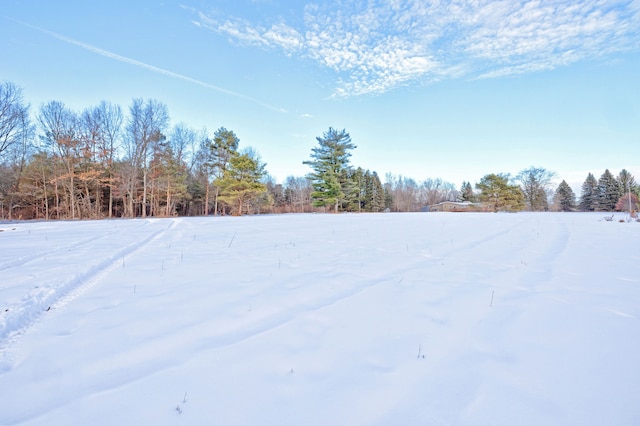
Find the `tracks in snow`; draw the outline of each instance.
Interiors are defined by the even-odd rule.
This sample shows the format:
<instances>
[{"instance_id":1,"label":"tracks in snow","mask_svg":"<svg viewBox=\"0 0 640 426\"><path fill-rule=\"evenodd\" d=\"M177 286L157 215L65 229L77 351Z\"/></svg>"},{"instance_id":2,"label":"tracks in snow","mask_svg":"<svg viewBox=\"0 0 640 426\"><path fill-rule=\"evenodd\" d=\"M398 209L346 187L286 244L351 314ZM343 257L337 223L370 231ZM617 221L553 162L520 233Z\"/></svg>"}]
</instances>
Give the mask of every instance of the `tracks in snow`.
<instances>
[{"instance_id":1,"label":"tracks in snow","mask_svg":"<svg viewBox=\"0 0 640 426\"><path fill-rule=\"evenodd\" d=\"M98 239L104 238L104 236L92 236L92 237L85 239L67 246L53 248L53 249L43 251L39 251L19 258L10 260L0 264L0 272L16 267L21 266L32 261L42 258L55 253L81 248Z\"/></svg>"},{"instance_id":2,"label":"tracks in snow","mask_svg":"<svg viewBox=\"0 0 640 426\"><path fill-rule=\"evenodd\" d=\"M177 220L171 220L169 224L163 220L149 220L141 226L126 230L130 243L111 253L99 253L101 242L106 241L108 246L109 234L85 239L73 244L56 249L36 253L32 255L4 263L0 267L0 271L6 271L32 261L57 253L63 258L56 261L60 263L56 271L40 277L34 276L31 281L36 283L19 301L10 302L8 306L2 306L0 313L0 360L6 349L47 313L51 309L60 309L95 285L112 270L119 266L122 259L143 249L163 235L176 224Z\"/></svg>"}]
</instances>

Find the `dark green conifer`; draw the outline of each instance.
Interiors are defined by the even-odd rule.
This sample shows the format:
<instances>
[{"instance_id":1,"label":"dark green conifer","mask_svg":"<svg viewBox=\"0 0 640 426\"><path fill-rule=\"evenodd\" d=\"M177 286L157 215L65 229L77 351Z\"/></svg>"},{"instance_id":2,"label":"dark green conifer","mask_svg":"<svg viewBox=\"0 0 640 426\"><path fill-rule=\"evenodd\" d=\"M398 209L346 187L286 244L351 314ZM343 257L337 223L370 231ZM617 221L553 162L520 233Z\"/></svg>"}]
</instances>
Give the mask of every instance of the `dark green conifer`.
<instances>
[{"instance_id":1,"label":"dark green conifer","mask_svg":"<svg viewBox=\"0 0 640 426\"><path fill-rule=\"evenodd\" d=\"M597 197L598 201L598 211L614 211L617 203L621 196L620 186L618 182L607 168L598 181L598 193Z\"/></svg>"},{"instance_id":2,"label":"dark green conifer","mask_svg":"<svg viewBox=\"0 0 640 426\"><path fill-rule=\"evenodd\" d=\"M568 185L564 179L559 185L555 193L555 202L559 211L568 212L575 210L575 205L576 199L575 194L569 185Z\"/></svg>"},{"instance_id":3,"label":"dark green conifer","mask_svg":"<svg viewBox=\"0 0 640 426\"><path fill-rule=\"evenodd\" d=\"M588 212L597 210L598 204L598 182L592 173L589 173L587 177L582 185L581 190L581 194L579 206L580 211Z\"/></svg>"},{"instance_id":4,"label":"dark green conifer","mask_svg":"<svg viewBox=\"0 0 640 426\"><path fill-rule=\"evenodd\" d=\"M346 202L349 189L348 173L350 169L349 160L351 155L349 151L357 147L352 142L350 136L344 129L339 131L330 127L321 137L317 137L318 146L312 149L311 159L302 163L310 166L314 171L306 176L311 182L313 189L311 196L315 207L330 207L335 213Z\"/></svg>"}]
</instances>

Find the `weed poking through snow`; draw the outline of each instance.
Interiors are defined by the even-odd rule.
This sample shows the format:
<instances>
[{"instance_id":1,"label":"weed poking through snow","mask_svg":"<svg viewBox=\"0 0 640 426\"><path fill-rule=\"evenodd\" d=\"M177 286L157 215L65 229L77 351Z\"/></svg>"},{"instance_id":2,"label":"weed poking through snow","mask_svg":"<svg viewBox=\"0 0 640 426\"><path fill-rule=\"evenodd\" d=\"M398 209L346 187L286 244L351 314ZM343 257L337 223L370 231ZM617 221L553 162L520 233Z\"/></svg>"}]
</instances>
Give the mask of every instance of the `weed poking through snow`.
<instances>
[{"instance_id":1,"label":"weed poking through snow","mask_svg":"<svg viewBox=\"0 0 640 426\"><path fill-rule=\"evenodd\" d=\"M178 403L175 409L178 414L182 414L183 411L180 405L180 403ZM185 392L182 402L182 404L186 404L187 400L187 392Z\"/></svg>"}]
</instances>

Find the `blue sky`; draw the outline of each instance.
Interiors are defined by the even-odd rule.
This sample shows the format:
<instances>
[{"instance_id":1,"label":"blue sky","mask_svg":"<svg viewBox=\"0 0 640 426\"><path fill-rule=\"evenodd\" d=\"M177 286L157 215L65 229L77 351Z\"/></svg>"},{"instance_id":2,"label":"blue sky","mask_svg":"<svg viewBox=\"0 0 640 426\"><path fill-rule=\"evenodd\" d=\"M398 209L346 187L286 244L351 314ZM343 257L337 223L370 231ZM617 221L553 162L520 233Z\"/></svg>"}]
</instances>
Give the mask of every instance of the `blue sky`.
<instances>
[{"instance_id":1,"label":"blue sky","mask_svg":"<svg viewBox=\"0 0 640 426\"><path fill-rule=\"evenodd\" d=\"M270 174L281 182L289 175L302 176L310 170L303 165L316 141L330 126L347 130L358 147L353 153L352 164L377 171L381 176L388 172L420 180L439 177L459 186L463 180L476 182L487 173L515 173L530 166L546 167L577 189L590 171L598 178L607 167L615 174L624 167L640 177L640 1L590 0L573 1L397 0L280 1L276 0L116 1L112 2L4 0L0 20L0 79L20 85L35 114L42 103L56 99L79 111L105 100L117 103L126 111L134 97L155 98L167 104L173 123L183 122L196 129L207 127L210 133L222 126L237 132L242 147L252 146L260 153Z\"/></svg>"}]
</instances>

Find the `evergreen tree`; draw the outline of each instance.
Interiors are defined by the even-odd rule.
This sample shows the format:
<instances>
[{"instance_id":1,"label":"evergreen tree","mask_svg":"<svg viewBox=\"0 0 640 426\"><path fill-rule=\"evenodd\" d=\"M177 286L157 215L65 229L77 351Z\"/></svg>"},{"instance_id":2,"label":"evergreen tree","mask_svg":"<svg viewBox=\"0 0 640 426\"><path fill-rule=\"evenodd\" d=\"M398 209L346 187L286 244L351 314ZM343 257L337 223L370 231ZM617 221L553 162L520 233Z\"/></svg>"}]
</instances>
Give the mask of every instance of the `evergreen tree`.
<instances>
[{"instance_id":1,"label":"evergreen tree","mask_svg":"<svg viewBox=\"0 0 640 426\"><path fill-rule=\"evenodd\" d=\"M267 191L267 187L261 181L265 173L265 164L260 162L252 153L247 152L242 154L234 153L229 159L228 165L225 170L223 176L216 181L216 186L220 188L220 193L219 197L220 201L224 202L234 207L234 214L241 215L244 208L259 195Z\"/></svg>"},{"instance_id":2,"label":"evergreen tree","mask_svg":"<svg viewBox=\"0 0 640 426\"><path fill-rule=\"evenodd\" d=\"M633 175L625 169L622 169L617 178L620 189L621 197L616 205L616 210L623 211L627 211L631 210L633 212L638 209L638 201L640 193L640 188L637 184Z\"/></svg>"},{"instance_id":3,"label":"evergreen tree","mask_svg":"<svg viewBox=\"0 0 640 426\"><path fill-rule=\"evenodd\" d=\"M594 211L598 208L598 182L592 173L589 173L587 177L582 185L581 190L581 194L579 206L580 210L585 212Z\"/></svg>"},{"instance_id":4,"label":"evergreen tree","mask_svg":"<svg viewBox=\"0 0 640 426\"><path fill-rule=\"evenodd\" d=\"M559 185L555 193L555 202L559 211L568 212L575 210L575 204L576 198L574 192L564 179Z\"/></svg>"},{"instance_id":5,"label":"evergreen tree","mask_svg":"<svg viewBox=\"0 0 640 426\"><path fill-rule=\"evenodd\" d=\"M638 185L636 184L634 176L630 172L625 169L622 169L619 174L617 178L620 188L621 194L628 194L629 192L638 194Z\"/></svg>"},{"instance_id":6,"label":"evergreen tree","mask_svg":"<svg viewBox=\"0 0 640 426\"><path fill-rule=\"evenodd\" d=\"M476 198L475 194L474 194L472 186L470 182L463 181L458 196L458 201L463 202L475 202Z\"/></svg>"},{"instance_id":7,"label":"evergreen tree","mask_svg":"<svg viewBox=\"0 0 640 426\"><path fill-rule=\"evenodd\" d=\"M483 177L476 186L480 191L480 200L490 205L494 212L503 211L518 211L524 209L524 195L519 186L509 184L509 179L508 175L498 174L490 174Z\"/></svg>"},{"instance_id":8,"label":"evergreen tree","mask_svg":"<svg viewBox=\"0 0 640 426\"><path fill-rule=\"evenodd\" d=\"M381 212L384 208L384 190L377 173L366 170L362 175L363 182L360 203L361 211L372 212Z\"/></svg>"},{"instance_id":9,"label":"evergreen tree","mask_svg":"<svg viewBox=\"0 0 640 426\"><path fill-rule=\"evenodd\" d=\"M371 206L370 211L376 212L380 212L384 210L386 206L385 203L385 192L382 184L378 174L374 171L371 175L371 186L372 190L371 199Z\"/></svg>"},{"instance_id":10,"label":"evergreen tree","mask_svg":"<svg viewBox=\"0 0 640 426\"><path fill-rule=\"evenodd\" d=\"M346 199L346 195L349 191L348 172L350 170L349 159L351 155L349 151L357 147L352 142L350 136L344 129L340 131L330 128L320 137L316 137L319 146L312 149L311 160L302 163L310 166L314 171L307 176L311 182L313 189L311 196L313 200L313 205L317 207L331 207L334 212L338 212L339 208Z\"/></svg>"},{"instance_id":11,"label":"evergreen tree","mask_svg":"<svg viewBox=\"0 0 640 426\"><path fill-rule=\"evenodd\" d=\"M363 197L363 203L362 207L364 211L371 212L372 210L373 198L374 194L373 181L372 175L370 171L366 170L363 176L364 180Z\"/></svg>"},{"instance_id":12,"label":"evergreen tree","mask_svg":"<svg viewBox=\"0 0 640 426\"><path fill-rule=\"evenodd\" d=\"M216 179L214 182L221 182L232 158L238 155L239 139L233 131L228 130L224 127L220 127L214 134L214 138L209 147L210 152L209 155L211 169ZM214 198L214 215L218 215L218 204L220 191L221 189L218 185L214 185L215 189Z\"/></svg>"},{"instance_id":13,"label":"evergreen tree","mask_svg":"<svg viewBox=\"0 0 640 426\"><path fill-rule=\"evenodd\" d=\"M620 186L618 182L607 168L598 181L598 210L603 211L611 211L615 210L616 203L617 203L621 196Z\"/></svg>"},{"instance_id":14,"label":"evergreen tree","mask_svg":"<svg viewBox=\"0 0 640 426\"><path fill-rule=\"evenodd\" d=\"M314 189L311 194L312 204L315 207L331 207L334 212L338 212L340 204L344 199L345 197L339 177L333 170L329 169L323 172L322 179L311 183Z\"/></svg>"},{"instance_id":15,"label":"evergreen tree","mask_svg":"<svg viewBox=\"0 0 640 426\"><path fill-rule=\"evenodd\" d=\"M348 178L345 187L345 206L346 210L359 212L366 209L367 200L366 197L366 182L365 171L359 167L354 170L351 169L346 171Z\"/></svg>"}]
</instances>

